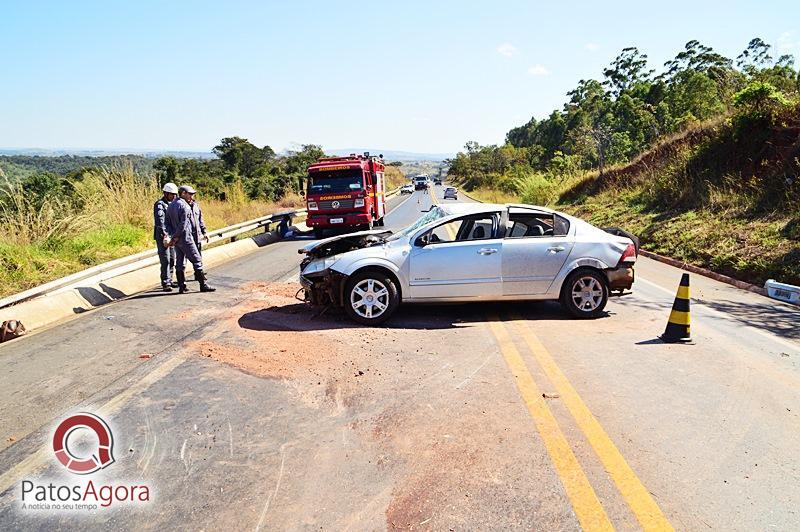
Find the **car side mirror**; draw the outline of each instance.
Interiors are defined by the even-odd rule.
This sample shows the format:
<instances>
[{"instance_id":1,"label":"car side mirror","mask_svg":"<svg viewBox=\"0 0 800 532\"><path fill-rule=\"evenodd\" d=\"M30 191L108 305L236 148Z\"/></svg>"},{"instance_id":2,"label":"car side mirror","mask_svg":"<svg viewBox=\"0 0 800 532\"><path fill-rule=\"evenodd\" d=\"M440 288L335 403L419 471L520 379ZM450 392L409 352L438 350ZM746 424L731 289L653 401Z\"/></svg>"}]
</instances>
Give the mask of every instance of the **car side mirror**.
<instances>
[{"instance_id":1,"label":"car side mirror","mask_svg":"<svg viewBox=\"0 0 800 532\"><path fill-rule=\"evenodd\" d=\"M417 238L415 241L415 246L418 247L424 247L429 244L430 240L430 233L425 233Z\"/></svg>"}]
</instances>

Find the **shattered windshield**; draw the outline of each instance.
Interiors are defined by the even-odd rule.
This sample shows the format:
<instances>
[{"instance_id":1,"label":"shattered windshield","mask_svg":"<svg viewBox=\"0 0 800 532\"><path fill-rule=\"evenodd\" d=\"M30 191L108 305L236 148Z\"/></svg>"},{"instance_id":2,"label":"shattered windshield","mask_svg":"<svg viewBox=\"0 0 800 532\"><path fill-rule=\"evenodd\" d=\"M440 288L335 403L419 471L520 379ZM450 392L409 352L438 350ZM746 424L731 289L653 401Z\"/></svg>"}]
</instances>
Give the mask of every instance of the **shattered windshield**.
<instances>
[{"instance_id":1,"label":"shattered windshield","mask_svg":"<svg viewBox=\"0 0 800 532\"><path fill-rule=\"evenodd\" d=\"M422 227L447 215L444 210L439 207L434 207L412 224L394 234L386 240L388 241L395 240L401 237L407 237Z\"/></svg>"}]
</instances>

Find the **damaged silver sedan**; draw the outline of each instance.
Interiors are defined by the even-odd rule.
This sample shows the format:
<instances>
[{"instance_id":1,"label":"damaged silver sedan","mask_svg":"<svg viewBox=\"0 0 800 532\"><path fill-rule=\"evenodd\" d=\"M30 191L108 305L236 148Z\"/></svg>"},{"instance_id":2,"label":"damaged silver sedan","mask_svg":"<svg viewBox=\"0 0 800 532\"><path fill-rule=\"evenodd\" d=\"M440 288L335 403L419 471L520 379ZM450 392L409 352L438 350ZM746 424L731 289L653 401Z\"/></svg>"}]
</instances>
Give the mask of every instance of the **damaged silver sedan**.
<instances>
[{"instance_id":1,"label":"damaged silver sedan","mask_svg":"<svg viewBox=\"0 0 800 532\"><path fill-rule=\"evenodd\" d=\"M413 224L398 232L376 230L337 236L312 243L299 250L306 256L301 265L300 279L306 300L315 306L341 306L354 321L369 325L377 325L389 319L400 303L523 300L558 300L569 313L578 318L593 318L601 315L611 292L630 289L634 280L633 268L638 252L632 236L618 230L607 232L577 218L545 208L527 205L451 204L433 207Z\"/></svg>"}]
</instances>

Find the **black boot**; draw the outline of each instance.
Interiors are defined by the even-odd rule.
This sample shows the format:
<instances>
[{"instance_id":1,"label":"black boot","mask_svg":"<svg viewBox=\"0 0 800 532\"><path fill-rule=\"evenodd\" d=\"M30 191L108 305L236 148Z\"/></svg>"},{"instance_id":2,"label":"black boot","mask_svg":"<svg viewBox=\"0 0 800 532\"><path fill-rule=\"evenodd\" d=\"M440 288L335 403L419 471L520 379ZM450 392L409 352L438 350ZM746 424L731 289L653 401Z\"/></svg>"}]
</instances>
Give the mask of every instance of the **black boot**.
<instances>
[{"instance_id":1,"label":"black boot","mask_svg":"<svg viewBox=\"0 0 800 532\"><path fill-rule=\"evenodd\" d=\"M176 276L178 283L179 293L183 294L184 293L188 292L188 288L186 284L185 273L184 271L177 271Z\"/></svg>"},{"instance_id":2,"label":"black boot","mask_svg":"<svg viewBox=\"0 0 800 532\"><path fill-rule=\"evenodd\" d=\"M162 283L162 290L165 292L171 292L172 290L172 288L171 283L167 282L166 283Z\"/></svg>"},{"instance_id":3,"label":"black boot","mask_svg":"<svg viewBox=\"0 0 800 532\"><path fill-rule=\"evenodd\" d=\"M200 292L212 292L216 291L216 288L208 284L207 283L207 279L203 270L195 270L195 279L199 282L200 286Z\"/></svg>"}]
</instances>

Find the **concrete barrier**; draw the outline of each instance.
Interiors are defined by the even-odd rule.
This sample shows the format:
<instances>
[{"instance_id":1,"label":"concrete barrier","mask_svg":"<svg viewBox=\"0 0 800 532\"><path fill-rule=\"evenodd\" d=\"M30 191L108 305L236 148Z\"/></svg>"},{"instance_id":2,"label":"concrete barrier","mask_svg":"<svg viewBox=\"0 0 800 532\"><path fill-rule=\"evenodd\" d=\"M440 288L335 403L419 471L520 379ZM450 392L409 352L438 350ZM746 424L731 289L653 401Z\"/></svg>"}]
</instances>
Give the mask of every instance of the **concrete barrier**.
<instances>
[{"instance_id":1,"label":"concrete barrier","mask_svg":"<svg viewBox=\"0 0 800 532\"><path fill-rule=\"evenodd\" d=\"M0 323L7 320L20 320L29 332L76 317L84 312L159 286L160 264L152 249L144 252L90 268L5 299L5 302L19 301L0 308ZM203 251L203 266L210 269L250 253L266 245L279 241L281 237L275 231L263 233L253 237L211 247ZM211 232L212 242L221 242L276 221L287 215L301 216L305 214L305 208L288 213L278 213ZM310 230L302 221L289 228L297 233ZM387 198L400 193L398 188L386 193Z\"/></svg>"},{"instance_id":2,"label":"concrete barrier","mask_svg":"<svg viewBox=\"0 0 800 532\"><path fill-rule=\"evenodd\" d=\"M0 322L13 319L21 321L29 332L76 317L84 312L159 286L160 264L149 264L131 270L131 265L123 266L121 272L108 271L61 288L56 291L10 306L0 309ZM275 232L268 232L256 236L211 248L203 253L204 267L212 268L248 254L266 245L279 241L281 237ZM303 231L303 227L292 226L295 231Z\"/></svg>"}]
</instances>

